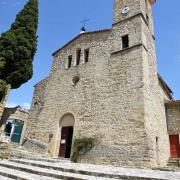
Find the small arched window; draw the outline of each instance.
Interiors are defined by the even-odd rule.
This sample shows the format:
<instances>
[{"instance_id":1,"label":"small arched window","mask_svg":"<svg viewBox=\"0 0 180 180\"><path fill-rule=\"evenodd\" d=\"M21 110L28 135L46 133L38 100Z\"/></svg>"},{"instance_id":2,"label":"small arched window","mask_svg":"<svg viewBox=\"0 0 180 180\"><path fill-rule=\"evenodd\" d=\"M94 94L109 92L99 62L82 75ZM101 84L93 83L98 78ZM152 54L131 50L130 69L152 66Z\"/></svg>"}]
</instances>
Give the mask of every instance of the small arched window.
<instances>
[{"instance_id":1,"label":"small arched window","mask_svg":"<svg viewBox=\"0 0 180 180\"><path fill-rule=\"evenodd\" d=\"M79 65L80 64L81 54L81 49L78 49L76 52L76 65Z\"/></svg>"},{"instance_id":2,"label":"small arched window","mask_svg":"<svg viewBox=\"0 0 180 180\"><path fill-rule=\"evenodd\" d=\"M68 60L67 67L68 69L71 68L72 64L72 55L70 55L69 57L68 55Z\"/></svg>"},{"instance_id":3,"label":"small arched window","mask_svg":"<svg viewBox=\"0 0 180 180\"><path fill-rule=\"evenodd\" d=\"M84 52L84 61L85 63L89 61L89 49L85 49Z\"/></svg>"}]
</instances>

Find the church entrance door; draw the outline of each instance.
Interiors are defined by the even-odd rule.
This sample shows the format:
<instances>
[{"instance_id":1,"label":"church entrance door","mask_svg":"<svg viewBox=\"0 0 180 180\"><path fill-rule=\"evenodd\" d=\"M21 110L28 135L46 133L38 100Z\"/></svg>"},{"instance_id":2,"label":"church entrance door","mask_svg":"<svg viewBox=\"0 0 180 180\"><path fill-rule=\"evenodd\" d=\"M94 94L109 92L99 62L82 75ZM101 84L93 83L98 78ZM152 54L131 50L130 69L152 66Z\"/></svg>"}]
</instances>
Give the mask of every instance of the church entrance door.
<instances>
[{"instance_id":1,"label":"church entrance door","mask_svg":"<svg viewBox=\"0 0 180 180\"><path fill-rule=\"evenodd\" d=\"M73 131L73 127L71 126L69 127L62 127L61 132L61 137L60 146L59 153L59 157L68 158L70 158L72 143Z\"/></svg>"},{"instance_id":2,"label":"church entrance door","mask_svg":"<svg viewBox=\"0 0 180 180\"><path fill-rule=\"evenodd\" d=\"M179 135L170 135L170 147L171 157L174 158L179 158L180 156L180 146Z\"/></svg>"}]
</instances>

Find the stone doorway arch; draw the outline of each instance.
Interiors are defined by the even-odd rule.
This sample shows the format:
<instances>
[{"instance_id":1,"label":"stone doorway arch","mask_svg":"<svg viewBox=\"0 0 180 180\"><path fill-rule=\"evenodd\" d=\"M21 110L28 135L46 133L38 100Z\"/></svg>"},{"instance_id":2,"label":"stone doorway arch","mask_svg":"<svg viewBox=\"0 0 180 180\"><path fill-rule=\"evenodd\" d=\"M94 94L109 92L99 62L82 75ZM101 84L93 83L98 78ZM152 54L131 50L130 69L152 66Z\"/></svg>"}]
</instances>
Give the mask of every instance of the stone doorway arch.
<instances>
[{"instance_id":1,"label":"stone doorway arch","mask_svg":"<svg viewBox=\"0 0 180 180\"><path fill-rule=\"evenodd\" d=\"M64 158L70 158L71 154L72 144L73 135L75 119L73 115L69 113L64 115L63 115L61 119L60 120L60 125L59 123L60 129L60 142L59 153L59 157Z\"/></svg>"}]
</instances>

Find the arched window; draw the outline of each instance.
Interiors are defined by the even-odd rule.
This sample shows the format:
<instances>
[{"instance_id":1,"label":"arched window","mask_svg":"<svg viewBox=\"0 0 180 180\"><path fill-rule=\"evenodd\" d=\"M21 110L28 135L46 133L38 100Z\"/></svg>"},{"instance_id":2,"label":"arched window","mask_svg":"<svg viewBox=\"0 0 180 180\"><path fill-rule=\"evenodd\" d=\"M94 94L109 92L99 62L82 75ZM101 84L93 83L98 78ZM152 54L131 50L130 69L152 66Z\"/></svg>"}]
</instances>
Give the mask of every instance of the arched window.
<instances>
[{"instance_id":1,"label":"arched window","mask_svg":"<svg viewBox=\"0 0 180 180\"><path fill-rule=\"evenodd\" d=\"M76 65L79 65L80 64L81 56L81 49L78 49L76 52Z\"/></svg>"}]
</instances>

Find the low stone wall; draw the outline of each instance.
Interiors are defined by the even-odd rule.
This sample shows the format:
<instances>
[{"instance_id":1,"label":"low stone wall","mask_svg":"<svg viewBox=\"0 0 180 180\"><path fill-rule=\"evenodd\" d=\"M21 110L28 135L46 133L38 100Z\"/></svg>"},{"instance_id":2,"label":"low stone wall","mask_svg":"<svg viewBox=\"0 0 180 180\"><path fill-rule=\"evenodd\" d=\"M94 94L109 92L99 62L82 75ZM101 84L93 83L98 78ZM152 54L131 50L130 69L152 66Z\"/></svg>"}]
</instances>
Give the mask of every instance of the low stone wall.
<instances>
[{"instance_id":1,"label":"low stone wall","mask_svg":"<svg viewBox=\"0 0 180 180\"><path fill-rule=\"evenodd\" d=\"M47 155L48 151L48 146L44 144L43 143L36 140L25 139L22 145L24 145L22 146L28 150L28 151L36 154Z\"/></svg>"},{"instance_id":2,"label":"low stone wall","mask_svg":"<svg viewBox=\"0 0 180 180\"><path fill-rule=\"evenodd\" d=\"M8 159L10 154L10 145L6 143L1 143L0 141L0 159Z\"/></svg>"}]
</instances>

